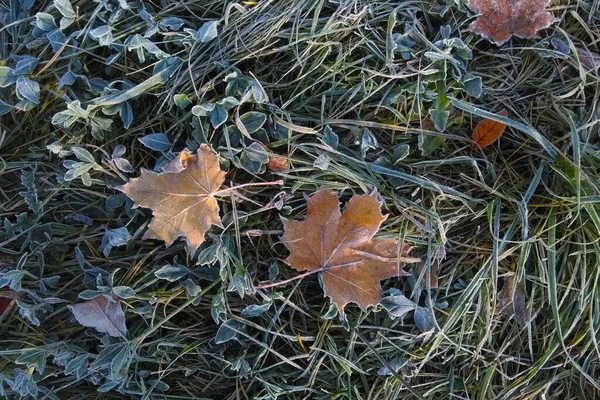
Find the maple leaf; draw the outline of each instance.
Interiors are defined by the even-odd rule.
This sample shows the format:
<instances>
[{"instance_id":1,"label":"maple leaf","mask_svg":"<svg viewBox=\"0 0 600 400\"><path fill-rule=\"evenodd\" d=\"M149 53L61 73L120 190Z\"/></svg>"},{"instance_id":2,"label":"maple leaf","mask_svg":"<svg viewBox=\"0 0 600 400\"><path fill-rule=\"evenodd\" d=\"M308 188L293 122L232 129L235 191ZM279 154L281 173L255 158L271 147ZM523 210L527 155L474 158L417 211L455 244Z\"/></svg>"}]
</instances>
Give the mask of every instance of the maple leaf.
<instances>
[{"instance_id":1,"label":"maple leaf","mask_svg":"<svg viewBox=\"0 0 600 400\"><path fill-rule=\"evenodd\" d=\"M156 173L142 168L141 176L118 188L134 200L134 207L142 206L152 209L154 217L148 227L143 239L162 239L169 247L179 236L184 236L193 254L203 241L205 234L212 224L223 228L219 214L219 207L214 196L224 181L226 172L220 170L218 157L207 144L202 144L196 156L192 155L188 149L183 150L176 158L163 167L163 173Z\"/></svg>"},{"instance_id":2,"label":"maple leaf","mask_svg":"<svg viewBox=\"0 0 600 400\"><path fill-rule=\"evenodd\" d=\"M496 141L503 133L506 127L506 124L489 119L484 119L475 126L472 137L473 142L472 147L475 150L487 147ZM507 117L508 113L504 110L498 113L499 116Z\"/></svg>"},{"instance_id":3,"label":"maple leaf","mask_svg":"<svg viewBox=\"0 0 600 400\"><path fill-rule=\"evenodd\" d=\"M404 257L410 252L411 246L401 246L396 239L372 239L382 223L387 217L381 214L381 204L375 192L369 195L353 196L341 213L337 196L329 190L322 188L308 200L307 213L304 221L292 221L282 218L285 230L282 241L291 253L286 262L293 268L299 271L317 271L322 273L325 294L335 303L343 317L345 305L350 302L357 303L364 311L369 306L378 304L382 297L379 281L388 277L410 275L402 269L402 262L418 262L420 259Z\"/></svg>"},{"instance_id":4,"label":"maple leaf","mask_svg":"<svg viewBox=\"0 0 600 400\"><path fill-rule=\"evenodd\" d=\"M557 20L551 13L545 10L550 0L469 0L468 7L476 13L480 14L478 18L469 25L469 30L490 39L498 45L501 45L507 41L513 36L521 38L535 38L537 31L548 27Z\"/></svg>"}]
</instances>

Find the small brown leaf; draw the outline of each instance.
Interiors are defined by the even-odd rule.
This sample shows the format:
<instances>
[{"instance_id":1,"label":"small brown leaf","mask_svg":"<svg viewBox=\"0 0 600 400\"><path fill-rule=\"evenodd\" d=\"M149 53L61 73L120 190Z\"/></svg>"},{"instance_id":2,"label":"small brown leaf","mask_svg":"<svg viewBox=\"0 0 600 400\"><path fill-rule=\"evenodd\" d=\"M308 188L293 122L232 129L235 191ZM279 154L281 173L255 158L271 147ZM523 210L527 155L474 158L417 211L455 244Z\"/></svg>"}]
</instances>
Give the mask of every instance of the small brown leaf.
<instances>
[{"instance_id":1,"label":"small brown leaf","mask_svg":"<svg viewBox=\"0 0 600 400\"><path fill-rule=\"evenodd\" d=\"M281 157L268 155L268 159L267 168L273 172L280 172L284 171L288 169L288 159ZM270 151L265 144L259 142L266 152Z\"/></svg>"},{"instance_id":2,"label":"small brown leaf","mask_svg":"<svg viewBox=\"0 0 600 400\"><path fill-rule=\"evenodd\" d=\"M550 0L469 0L468 7L480 16L469 25L469 30L490 39L498 45L501 45L507 41L513 36L521 38L535 38L537 31L547 28L557 20L552 14L545 9Z\"/></svg>"},{"instance_id":3,"label":"small brown leaf","mask_svg":"<svg viewBox=\"0 0 600 400\"><path fill-rule=\"evenodd\" d=\"M527 319L526 296L524 290L524 286L522 283L518 283L515 275L504 277L504 285L498 295L497 309L502 313L508 317L514 316L518 324L522 326L526 324Z\"/></svg>"},{"instance_id":4,"label":"small brown leaf","mask_svg":"<svg viewBox=\"0 0 600 400\"><path fill-rule=\"evenodd\" d=\"M288 161L286 158L282 157L273 156L269 156L269 160L267 164L267 167L270 171L275 172L280 172L284 171L288 169Z\"/></svg>"},{"instance_id":5,"label":"small brown leaf","mask_svg":"<svg viewBox=\"0 0 600 400\"><path fill-rule=\"evenodd\" d=\"M162 168L164 172L158 174L148 170L142 169L141 176L132 180L118 189L122 191L135 201L134 207L142 206L153 209L153 218L143 238L162 239L169 247L180 235L185 237L193 254L204 240L205 232L213 225L222 226L219 214L219 207L214 196L224 181L226 173L220 170L218 157L207 144L202 144L196 156L191 154L186 148L173 160Z\"/></svg>"},{"instance_id":6,"label":"small brown leaf","mask_svg":"<svg viewBox=\"0 0 600 400\"><path fill-rule=\"evenodd\" d=\"M0 291L0 317L5 313L10 311L14 307L15 303L19 296L18 292L11 290L4 291Z\"/></svg>"},{"instance_id":7,"label":"small brown leaf","mask_svg":"<svg viewBox=\"0 0 600 400\"><path fill-rule=\"evenodd\" d=\"M472 148L475 150L489 146L497 140L503 133L507 125L490 119L484 119L478 123L473 132L472 140L473 140ZM506 117L508 114L504 109L496 115Z\"/></svg>"},{"instance_id":8,"label":"small brown leaf","mask_svg":"<svg viewBox=\"0 0 600 400\"><path fill-rule=\"evenodd\" d=\"M111 336L126 339L127 329L125 323L125 315L118 298L108 299L104 295L100 295L92 300L68 306L79 323L84 326L93 328L102 333L106 333Z\"/></svg>"},{"instance_id":9,"label":"small brown leaf","mask_svg":"<svg viewBox=\"0 0 600 400\"><path fill-rule=\"evenodd\" d=\"M421 261L419 259L404 257L410 252L411 246L400 246L396 239L372 239L382 223L387 217L382 215L380 210L381 204L375 192L370 195L353 196L341 214L337 197L331 190L322 188L308 199L307 215L304 221L292 221L282 218L285 230L282 241L291 253L286 262L293 268L299 271L321 271L325 294L337 305L342 317L344 313L344 306L350 302L356 303L365 311L369 306L378 304L382 297L379 281L394 276L410 275L402 269L402 264Z\"/></svg>"}]
</instances>

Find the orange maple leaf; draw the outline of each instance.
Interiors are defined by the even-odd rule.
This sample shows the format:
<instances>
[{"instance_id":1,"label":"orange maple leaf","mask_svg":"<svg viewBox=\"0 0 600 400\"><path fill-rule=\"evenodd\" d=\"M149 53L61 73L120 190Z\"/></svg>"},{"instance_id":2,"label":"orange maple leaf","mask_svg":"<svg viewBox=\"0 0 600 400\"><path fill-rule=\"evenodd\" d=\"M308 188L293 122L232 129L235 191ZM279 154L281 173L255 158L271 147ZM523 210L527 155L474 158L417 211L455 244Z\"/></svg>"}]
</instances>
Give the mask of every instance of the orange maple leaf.
<instances>
[{"instance_id":1,"label":"orange maple leaf","mask_svg":"<svg viewBox=\"0 0 600 400\"><path fill-rule=\"evenodd\" d=\"M323 188L308 199L307 214L304 221L292 221L282 218L285 230L282 241L291 253L286 262L295 270L321 272L325 293L337 306L342 316L344 312L344 306L350 302L356 303L365 311L369 306L378 304L382 297L379 281L390 277L408 275L402 268L403 263L420 261L419 259L404 257L411 251L411 246L401 246L396 239L372 239L387 216L382 215L380 210L381 204L375 192L369 195L353 196L346 206L343 212L340 212L338 198L334 193Z\"/></svg>"},{"instance_id":2,"label":"orange maple leaf","mask_svg":"<svg viewBox=\"0 0 600 400\"><path fill-rule=\"evenodd\" d=\"M156 173L142 168L141 176L118 188L134 200L134 207L142 206L152 209L154 217L148 227L143 239L162 239L169 247L179 236L184 236L193 254L203 241L205 234L211 225L222 226L215 194L223 183L225 178L225 172L220 170L218 157L207 144L202 144L198 151L197 155L192 155L189 150L185 149L173 160L163 167L163 173Z\"/></svg>"},{"instance_id":3,"label":"orange maple leaf","mask_svg":"<svg viewBox=\"0 0 600 400\"><path fill-rule=\"evenodd\" d=\"M507 125L490 119L484 119L475 126L472 137L473 142L472 147L475 150L489 146L497 140L503 133ZM504 109L497 114L500 116L506 117L508 114Z\"/></svg>"},{"instance_id":4,"label":"orange maple leaf","mask_svg":"<svg viewBox=\"0 0 600 400\"><path fill-rule=\"evenodd\" d=\"M548 27L557 20L552 14L545 9L550 0L469 0L468 6L471 10L481 15L475 21L470 24L469 29L473 32L488 38L498 45L501 45L510 39L513 35L522 38L535 38L537 31Z\"/></svg>"}]
</instances>

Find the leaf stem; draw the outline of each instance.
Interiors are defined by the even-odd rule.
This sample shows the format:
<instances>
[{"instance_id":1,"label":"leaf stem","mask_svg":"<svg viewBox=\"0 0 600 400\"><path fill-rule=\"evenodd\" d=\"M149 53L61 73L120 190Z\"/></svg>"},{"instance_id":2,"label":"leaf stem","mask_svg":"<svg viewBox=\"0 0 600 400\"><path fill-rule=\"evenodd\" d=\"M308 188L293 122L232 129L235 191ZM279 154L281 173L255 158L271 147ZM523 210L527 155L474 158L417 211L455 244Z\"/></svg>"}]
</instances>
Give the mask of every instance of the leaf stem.
<instances>
[{"instance_id":1,"label":"leaf stem","mask_svg":"<svg viewBox=\"0 0 600 400\"><path fill-rule=\"evenodd\" d=\"M309 271L304 273L288 279L283 281L276 282L264 285L256 286L255 287L256 290L258 290L279 286L284 285L290 282L301 279L305 277L322 271L322 268L318 268L320 269Z\"/></svg>"},{"instance_id":2,"label":"leaf stem","mask_svg":"<svg viewBox=\"0 0 600 400\"><path fill-rule=\"evenodd\" d=\"M235 186L226 188L215 192L214 191L213 195L222 195L220 194L225 193L245 187L254 186L280 185L283 185L283 180L276 180L278 181L264 182L248 183Z\"/></svg>"}]
</instances>

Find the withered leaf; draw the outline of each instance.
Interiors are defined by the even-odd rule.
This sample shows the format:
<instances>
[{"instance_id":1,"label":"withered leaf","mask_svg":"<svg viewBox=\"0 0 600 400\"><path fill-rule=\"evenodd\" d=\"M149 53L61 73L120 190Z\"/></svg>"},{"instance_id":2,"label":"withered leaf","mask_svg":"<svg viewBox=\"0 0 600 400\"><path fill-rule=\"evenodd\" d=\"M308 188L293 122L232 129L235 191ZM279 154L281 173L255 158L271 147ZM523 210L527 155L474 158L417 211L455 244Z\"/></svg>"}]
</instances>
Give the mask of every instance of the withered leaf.
<instances>
[{"instance_id":1,"label":"withered leaf","mask_svg":"<svg viewBox=\"0 0 600 400\"><path fill-rule=\"evenodd\" d=\"M522 326L526 324L527 319L526 296L524 290L524 286L522 283L518 282L515 275L512 275L504 278L504 285L498 295L497 309L502 313L509 317L514 316L518 324Z\"/></svg>"},{"instance_id":2,"label":"withered leaf","mask_svg":"<svg viewBox=\"0 0 600 400\"><path fill-rule=\"evenodd\" d=\"M472 147L475 150L489 146L497 140L503 133L507 125L490 119L484 119L478 123L473 132L472 138L473 142ZM504 110L503 110L497 115L505 117L509 114Z\"/></svg>"},{"instance_id":3,"label":"withered leaf","mask_svg":"<svg viewBox=\"0 0 600 400\"><path fill-rule=\"evenodd\" d=\"M286 262L293 268L299 271L318 271L322 273L325 294L336 304L343 316L345 304L351 302L356 303L365 311L369 306L378 304L382 297L379 281L394 276L410 275L402 269L402 263L419 262L419 259L406 257L410 250L411 246L401 246L396 239L372 239L387 216L382 215L380 210L381 204L375 192L369 195L353 196L346 206L343 212L340 212L337 195L324 187L308 199L307 213L304 221L283 220L285 231L282 241L291 253Z\"/></svg>"},{"instance_id":4,"label":"withered leaf","mask_svg":"<svg viewBox=\"0 0 600 400\"><path fill-rule=\"evenodd\" d=\"M84 326L93 328L102 333L106 333L111 336L126 339L127 329L125 323L125 315L118 298L108 299L105 295L101 295L91 300L68 306L79 323Z\"/></svg>"},{"instance_id":5,"label":"withered leaf","mask_svg":"<svg viewBox=\"0 0 600 400\"><path fill-rule=\"evenodd\" d=\"M546 11L546 7L550 1L548 0L469 0L468 7L476 13L480 14L478 18L469 25L469 30L490 39L498 45L501 45L507 41L513 36L521 38L535 38L537 31L548 27L557 20L550 12Z\"/></svg>"},{"instance_id":6,"label":"withered leaf","mask_svg":"<svg viewBox=\"0 0 600 400\"><path fill-rule=\"evenodd\" d=\"M600 55L593 52L584 47L576 47L577 56L581 65L586 72L596 72L600 67Z\"/></svg>"},{"instance_id":7,"label":"withered leaf","mask_svg":"<svg viewBox=\"0 0 600 400\"><path fill-rule=\"evenodd\" d=\"M18 292L11 290L7 290L5 291L0 291L0 317L2 316L7 312L11 310L19 296Z\"/></svg>"},{"instance_id":8,"label":"withered leaf","mask_svg":"<svg viewBox=\"0 0 600 400\"><path fill-rule=\"evenodd\" d=\"M148 227L143 239L162 239L169 247L179 236L184 236L193 254L204 240L205 234L212 224L222 227L218 204L214 196L224 181L226 173L220 170L218 157L207 144L202 144L198 151L197 155L192 155L189 150L185 149L173 160L163 167L163 173L156 173L143 169L139 178L133 179L118 189L125 193L135 201L134 207L142 206L152 209L154 217Z\"/></svg>"}]
</instances>

